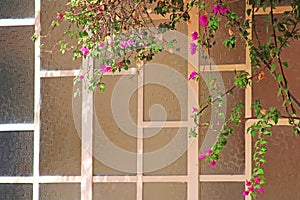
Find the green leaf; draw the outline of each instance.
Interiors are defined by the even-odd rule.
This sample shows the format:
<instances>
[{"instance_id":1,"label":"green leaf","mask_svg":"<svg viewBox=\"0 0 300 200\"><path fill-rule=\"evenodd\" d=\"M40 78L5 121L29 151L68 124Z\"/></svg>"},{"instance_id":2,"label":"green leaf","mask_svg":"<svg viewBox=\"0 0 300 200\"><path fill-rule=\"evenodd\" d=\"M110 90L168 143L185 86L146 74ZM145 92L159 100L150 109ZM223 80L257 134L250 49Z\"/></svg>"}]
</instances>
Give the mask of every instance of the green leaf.
<instances>
[{"instance_id":1,"label":"green leaf","mask_svg":"<svg viewBox=\"0 0 300 200\"><path fill-rule=\"evenodd\" d=\"M262 169L258 169L257 174L259 175L263 175L264 174L264 170Z\"/></svg>"},{"instance_id":2,"label":"green leaf","mask_svg":"<svg viewBox=\"0 0 300 200\"><path fill-rule=\"evenodd\" d=\"M105 90L105 84L103 83L101 83L99 87L99 90L102 92L106 91Z\"/></svg>"},{"instance_id":3,"label":"green leaf","mask_svg":"<svg viewBox=\"0 0 300 200\"><path fill-rule=\"evenodd\" d=\"M272 64L270 71L272 74L274 72L276 68L276 64Z\"/></svg>"},{"instance_id":4,"label":"green leaf","mask_svg":"<svg viewBox=\"0 0 300 200\"><path fill-rule=\"evenodd\" d=\"M287 62L282 62L282 64L286 67L288 67L289 66Z\"/></svg>"},{"instance_id":5,"label":"green leaf","mask_svg":"<svg viewBox=\"0 0 300 200\"><path fill-rule=\"evenodd\" d=\"M271 135L271 131L270 130L266 130L264 133L264 135Z\"/></svg>"}]
</instances>

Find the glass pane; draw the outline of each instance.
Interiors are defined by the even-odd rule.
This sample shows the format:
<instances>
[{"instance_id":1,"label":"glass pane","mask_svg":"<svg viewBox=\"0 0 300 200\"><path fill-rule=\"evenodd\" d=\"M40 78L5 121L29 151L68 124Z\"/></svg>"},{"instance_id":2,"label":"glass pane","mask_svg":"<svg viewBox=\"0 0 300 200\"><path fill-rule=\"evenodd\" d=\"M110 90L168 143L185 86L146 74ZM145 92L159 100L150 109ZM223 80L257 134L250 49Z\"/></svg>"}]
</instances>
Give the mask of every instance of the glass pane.
<instances>
[{"instance_id":1,"label":"glass pane","mask_svg":"<svg viewBox=\"0 0 300 200\"><path fill-rule=\"evenodd\" d=\"M216 168L212 170L209 166L209 162L205 160L201 161L199 166L201 174L243 174L245 169L245 150L244 127L244 123L237 127L233 125L234 131L233 135L229 136L227 144L222 151ZM231 95L226 95L226 120L230 116L230 112L236 102L244 102L245 93L244 90L238 89ZM207 136L208 131L213 130L206 127L202 127L198 130L200 131L199 136L202 151L208 148L210 148L213 143L207 147L207 141L210 142L209 135ZM221 72L220 74L224 84L225 90L232 87L234 78L234 72ZM200 80L200 102L205 104L209 95L210 95L207 87L202 77ZM211 120L211 108L209 108L205 114L201 119L201 123ZM207 72L202 75L205 77L209 75ZM210 74L213 76L216 74L212 73ZM216 121L214 121L215 126L216 125Z\"/></svg>"},{"instance_id":2,"label":"glass pane","mask_svg":"<svg viewBox=\"0 0 300 200\"><path fill-rule=\"evenodd\" d=\"M34 0L1 0L0 13L0 18L25 18L34 17Z\"/></svg>"},{"instance_id":3,"label":"glass pane","mask_svg":"<svg viewBox=\"0 0 300 200\"><path fill-rule=\"evenodd\" d=\"M187 129L183 128L166 128L162 129L154 128L144 129L144 167L145 175L186 175L187 173L187 151L186 153L187 145Z\"/></svg>"},{"instance_id":4,"label":"glass pane","mask_svg":"<svg viewBox=\"0 0 300 200\"><path fill-rule=\"evenodd\" d=\"M188 78L187 69L188 64L187 60L188 56L187 24L183 23L178 25L178 32L168 32L165 36L165 41L171 41L172 39L176 39L175 47L180 46L180 50L178 51L174 50L169 52L168 49L154 56L154 59L144 67L144 111L143 115L144 121L165 121L163 120L174 121L187 120L187 76ZM165 20L155 20L156 25L165 22Z\"/></svg>"},{"instance_id":5,"label":"glass pane","mask_svg":"<svg viewBox=\"0 0 300 200\"><path fill-rule=\"evenodd\" d=\"M41 129L40 162L40 171L41 175L80 175L81 167L80 168L81 158L81 141L75 127L72 111L73 83L72 78L47 78L42 80L42 97L41 120Z\"/></svg>"},{"instance_id":6,"label":"glass pane","mask_svg":"<svg viewBox=\"0 0 300 200\"><path fill-rule=\"evenodd\" d=\"M281 57L282 61L288 62L289 66L288 68L284 67L283 69L285 73L287 80L288 80L289 92L299 101L298 97L300 96L300 89L299 91L300 83L300 70L298 66L300 61L299 52L300 40L291 40L289 47L282 50ZM261 99L261 103L263 108L267 110L271 107L277 107L282 114L285 114L285 109L281 106L283 103L281 96L277 97L278 90L277 83L276 79L267 71L266 71L264 79L258 82L254 80L253 89L253 99ZM265 33L266 20L266 16L261 15L256 17L257 23L257 31L259 36L261 36L259 39L263 41L267 41L267 37ZM300 111L300 107L295 106L298 114ZM279 65L277 65L276 71L279 72ZM275 16L280 19L279 15ZM272 99L272 101L269 100Z\"/></svg>"},{"instance_id":7,"label":"glass pane","mask_svg":"<svg viewBox=\"0 0 300 200\"><path fill-rule=\"evenodd\" d=\"M30 38L34 32L34 26L27 26L25 27L0 27L0 86L0 124L11 123L26 123L33 122L34 102L34 93L33 95L34 87L34 44Z\"/></svg>"},{"instance_id":8,"label":"glass pane","mask_svg":"<svg viewBox=\"0 0 300 200\"><path fill-rule=\"evenodd\" d=\"M187 61L180 57L170 53L166 52L162 52L156 56L153 62L145 66L144 73L144 121L180 121L187 120L187 70Z\"/></svg>"},{"instance_id":9,"label":"glass pane","mask_svg":"<svg viewBox=\"0 0 300 200\"><path fill-rule=\"evenodd\" d=\"M266 154L266 163L262 166L265 171L266 184L262 187L266 190L261 197L259 194L257 199L261 200L278 199L300 199L300 195L299 190L300 185L299 181L300 175L299 169L300 163L300 154L299 156L300 148L300 138L294 135L291 127L287 126L280 126L272 128L272 136L266 138L268 141L267 145L268 151Z\"/></svg>"},{"instance_id":10,"label":"glass pane","mask_svg":"<svg viewBox=\"0 0 300 200\"><path fill-rule=\"evenodd\" d=\"M30 184L0 184L0 199L3 200L27 200L32 199L32 185Z\"/></svg>"},{"instance_id":11,"label":"glass pane","mask_svg":"<svg viewBox=\"0 0 300 200\"><path fill-rule=\"evenodd\" d=\"M235 48L230 50L226 47L224 46L223 41L230 38L230 34L229 33L228 28L225 28L225 24L226 20L224 19L223 18L219 25L219 29L214 38L215 43L217 44L212 47L210 52L210 56L216 65L217 64L244 64L246 61L246 52L244 46L244 41L240 39L239 33L235 35L237 40L236 42L236 46ZM225 4L227 4L229 9L234 11L238 13L238 15L243 17L245 14L245 1L241 0L237 0L239 1L229 1ZM208 7L212 6L213 1L208 1Z\"/></svg>"},{"instance_id":12,"label":"glass pane","mask_svg":"<svg viewBox=\"0 0 300 200\"><path fill-rule=\"evenodd\" d=\"M199 200L244 200L245 198L241 195L244 190L244 183L210 183L202 182L204 183L200 183Z\"/></svg>"},{"instance_id":13,"label":"glass pane","mask_svg":"<svg viewBox=\"0 0 300 200\"><path fill-rule=\"evenodd\" d=\"M33 132L0 132L0 176L27 176L32 175L33 163Z\"/></svg>"},{"instance_id":14,"label":"glass pane","mask_svg":"<svg viewBox=\"0 0 300 200\"><path fill-rule=\"evenodd\" d=\"M77 69L81 67L82 59L73 60L73 55L72 51L67 51L63 56L59 50L59 45L56 45L59 40L62 39L66 40L70 46L72 45L76 46L75 39L71 40L68 35L64 34L64 31L68 29L69 25L64 22L62 22L60 26L55 28L54 30L50 31L52 28L51 24L53 20L56 20L57 13L65 8L66 8L66 1L50 0L41 0L41 23L42 27L41 31L41 35L47 35L51 31L51 35L50 33L48 37L42 38L42 44L44 44L41 54L42 59L41 60L41 68L49 70L60 70Z\"/></svg>"},{"instance_id":15,"label":"glass pane","mask_svg":"<svg viewBox=\"0 0 300 200\"><path fill-rule=\"evenodd\" d=\"M80 191L80 184L40 184L40 192L39 196L40 200L80 200L81 196Z\"/></svg>"},{"instance_id":16,"label":"glass pane","mask_svg":"<svg viewBox=\"0 0 300 200\"><path fill-rule=\"evenodd\" d=\"M94 183L93 186L93 199L96 200L104 199L107 200L132 200L136 199L136 184L132 183Z\"/></svg>"},{"instance_id":17,"label":"glass pane","mask_svg":"<svg viewBox=\"0 0 300 200\"><path fill-rule=\"evenodd\" d=\"M144 183L143 192L143 200L187 200L187 184L185 183Z\"/></svg>"},{"instance_id":18,"label":"glass pane","mask_svg":"<svg viewBox=\"0 0 300 200\"><path fill-rule=\"evenodd\" d=\"M94 166L94 175L131 175L136 173L136 171L137 131L137 77L125 76L104 76L103 81L106 85L106 89L104 93L97 91L95 92L94 101L95 116L94 123L94 142L93 146L94 160L93 164Z\"/></svg>"}]
</instances>

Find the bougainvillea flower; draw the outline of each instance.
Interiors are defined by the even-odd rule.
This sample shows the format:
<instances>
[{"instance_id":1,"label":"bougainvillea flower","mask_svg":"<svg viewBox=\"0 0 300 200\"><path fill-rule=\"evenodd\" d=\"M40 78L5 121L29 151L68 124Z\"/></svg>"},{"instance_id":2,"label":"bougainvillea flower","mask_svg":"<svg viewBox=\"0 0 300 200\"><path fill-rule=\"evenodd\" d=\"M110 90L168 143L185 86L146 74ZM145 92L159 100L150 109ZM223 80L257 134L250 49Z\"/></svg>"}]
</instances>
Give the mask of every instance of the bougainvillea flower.
<instances>
[{"instance_id":1,"label":"bougainvillea flower","mask_svg":"<svg viewBox=\"0 0 300 200\"><path fill-rule=\"evenodd\" d=\"M245 190L244 190L242 194L242 196L248 196L249 195L249 191Z\"/></svg>"},{"instance_id":2,"label":"bougainvillea flower","mask_svg":"<svg viewBox=\"0 0 300 200\"><path fill-rule=\"evenodd\" d=\"M202 160L206 158L206 155L204 154L199 154L198 158L200 159L198 160Z\"/></svg>"},{"instance_id":3,"label":"bougainvillea flower","mask_svg":"<svg viewBox=\"0 0 300 200\"><path fill-rule=\"evenodd\" d=\"M190 51L191 55L195 55L196 54L197 46L196 44L192 43L190 43Z\"/></svg>"},{"instance_id":4,"label":"bougainvillea flower","mask_svg":"<svg viewBox=\"0 0 300 200\"><path fill-rule=\"evenodd\" d=\"M124 66L124 63L120 61L118 63L117 61L117 66L120 67Z\"/></svg>"},{"instance_id":5,"label":"bougainvillea flower","mask_svg":"<svg viewBox=\"0 0 300 200\"><path fill-rule=\"evenodd\" d=\"M198 108L197 107L193 107L193 111L191 112L196 113L198 112Z\"/></svg>"},{"instance_id":6,"label":"bougainvillea flower","mask_svg":"<svg viewBox=\"0 0 300 200\"><path fill-rule=\"evenodd\" d=\"M99 48L103 48L104 46L104 42L102 42L99 44Z\"/></svg>"},{"instance_id":7,"label":"bougainvillea flower","mask_svg":"<svg viewBox=\"0 0 300 200\"><path fill-rule=\"evenodd\" d=\"M249 181L247 180L246 179L246 184L245 185L249 187L250 186L253 184Z\"/></svg>"},{"instance_id":8,"label":"bougainvillea flower","mask_svg":"<svg viewBox=\"0 0 300 200\"><path fill-rule=\"evenodd\" d=\"M64 13L58 13L56 18L59 20L63 18L64 17Z\"/></svg>"},{"instance_id":9,"label":"bougainvillea flower","mask_svg":"<svg viewBox=\"0 0 300 200\"><path fill-rule=\"evenodd\" d=\"M128 45L127 41L125 40L124 40L120 43L120 47L123 49L127 47Z\"/></svg>"},{"instance_id":10,"label":"bougainvillea flower","mask_svg":"<svg viewBox=\"0 0 300 200\"><path fill-rule=\"evenodd\" d=\"M85 47L81 48L80 50L84 56L87 56L89 52L89 49Z\"/></svg>"},{"instance_id":11,"label":"bougainvillea flower","mask_svg":"<svg viewBox=\"0 0 300 200\"><path fill-rule=\"evenodd\" d=\"M84 79L84 75L80 75L77 77L81 80Z\"/></svg>"},{"instance_id":12,"label":"bougainvillea flower","mask_svg":"<svg viewBox=\"0 0 300 200\"><path fill-rule=\"evenodd\" d=\"M213 13L216 15L218 12L223 15L224 14L229 11L228 10L226 7L219 5L214 5L213 8Z\"/></svg>"},{"instance_id":13,"label":"bougainvillea flower","mask_svg":"<svg viewBox=\"0 0 300 200\"><path fill-rule=\"evenodd\" d=\"M225 6L220 6L219 12L223 15L228 12L228 8L224 7Z\"/></svg>"},{"instance_id":14,"label":"bougainvillea flower","mask_svg":"<svg viewBox=\"0 0 300 200\"><path fill-rule=\"evenodd\" d=\"M134 45L134 40L133 39L129 39L127 42L127 44L131 46Z\"/></svg>"},{"instance_id":15,"label":"bougainvillea flower","mask_svg":"<svg viewBox=\"0 0 300 200\"><path fill-rule=\"evenodd\" d=\"M108 65L104 65L101 67L101 71L104 73L107 72L111 72L112 71L112 67Z\"/></svg>"},{"instance_id":16,"label":"bougainvillea flower","mask_svg":"<svg viewBox=\"0 0 300 200\"><path fill-rule=\"evenodd\" d=\"M194 71L190 73L192 74L189 75L189 80L194 79L196 78L197 74L197 73L198 72Z\"/></svg>"},{"instance_id":17,"label":"bougainvillea flower","mask_svg":"<svg viewBox=\"0 0 300 200\"><path fill-rule=\"evenodd\" d=\"M211 149L207 149L205 150L206 154L207 154L211 155L213 152Z\"/></svg>"},{"instance_id":18,"label":"bougainvillea flower","mask_svg":"<svg viewBox=\"0 0 300 200\"><path fill-rule=\"evenodd\" d=\"M247 190L249 190L249 192L254 192L254 187L251 187Z\"/></svg>"},{"instance_id":19,"label":"bougainvillea flower","mask_svg":"<svg viewBox=\"0 0 300 200\"><path fill-rule=\"evenodd\" d=\"M261 180L260 178L256 177L254 177L254 181L258 184L260 184Z\"/></svg>"},{"instance_id":20,"label":"bougainvillea flower","mask_svg":"<svg viewBox=\"0 0 300 200\"><path fill-rule=\"evenodd\" d=\"M192 38L193 42L194 41L198 39L198 33L199 32L195 31L191 34Z\"/></svg>"},{"instance_id":21,"label":"bougainvillea flower","mask_svg":"<svg viewBox=\"0 0 300 200\"><path fill-rule=\"evenodd\" d=\"M201 26L206 27L208 24L208 17L205 15L201 15L199 18L200 24Z\"/></svg>"},{"instance_id":22,"label":"bougainvillea flower","mask_svg":"<svg viewBox=\"0 0 300 200\"><path fill-rule=\"evenodd\" d=\"M215 168L217 164L217 162L215 160L211 162L210 165L211 168Z\"/></svg>"},{"instance_id":23,"label":"bougainvillea flower","mask_svg":"<svg viewBox=\"0 0 300 200\"><path fill-rule=\"evenodd\" d=\"M256 190L260 193L261 196L262 194L264 191L264 189L263 188L260 188Z\"/></svg>"}]
</instances>

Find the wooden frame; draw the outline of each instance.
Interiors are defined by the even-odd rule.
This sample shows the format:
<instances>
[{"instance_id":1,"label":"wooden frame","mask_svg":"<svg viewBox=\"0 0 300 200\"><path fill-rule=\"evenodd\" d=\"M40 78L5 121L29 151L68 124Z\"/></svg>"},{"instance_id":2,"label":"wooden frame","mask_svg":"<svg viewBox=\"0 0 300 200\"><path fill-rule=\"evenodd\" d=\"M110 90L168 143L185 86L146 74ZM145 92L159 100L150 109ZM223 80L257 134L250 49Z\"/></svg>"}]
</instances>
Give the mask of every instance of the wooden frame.
<instances>
[{"instance_id":1,"label":"wooden frame","mask_svg":"<svg viewBox=\"0 0 300 200\"><path fill-rule=\"evenodd\" d=\"M142 200L143 196L143 183L148 182L183 182L187 183L187 198L190 200L198 200L199 196L199 186L200 182L243 182L251 177L252 167L252 144L251 135L245 134L245 175L199 175L198 151L199 147L197 137L188 150L188 159L187 164L188 166L187 175L173 176L144 176L142 172L143 170L143 128L154 127L188 127L190 121L148 122L143 121L143 97L144 93L143 88L143 71L138 78L138 115L137 166L138 172L136 176L93 176L92 165L92 156L89 150L85 149L84 144L92 144L92 114L83 113L82 117L90 123L83 123L82 129L84 137L83 136L82 155L81 176L40 176L39 172L40 134L40 112L41 86L40 82L42 78L67 77L72 77L76 76L81 72L77 69L73 70L41 70L40 38L35 41L35 48L34 55L35 63L34 94L34 124L0 124L0 132L11 131L33 131L34 139L33 177L0 177L0 183L29 183L33 184L33 200L39 200L39 184L44 183L81 183L81 200L92 200L92 189L93 183L112 183L121 182L136 183L137 191L136 200ZM0 27L9 26L34 26L37 34L41 31L40 17L41 7L41 0L35 0L35 18L21 19L0 19ZM251 70L249 54L249 47L246 50L246 64L222 65L216 65L216 69L220 71L225 71L244 70L251 74ZM245 91L245 113L246 117L251 117L252 87L247 87ZM195 9L191 16L191 24L187 27L189 36L195 29L199 29L198 15ZM93 102L91 97L92 95L87 93L83 93L87 100L82 102L92 109ZM288 7L284 6L276 8L275 13L279 14L291 9ZM288 120L284 119L280 119L278 125L289 125ZM245 129L256 120L247 120L245 125ZM197 91L198 85L191 81L190 86ZM257 15L267 14L269 7L265 12L260 10ZM84 66L92 65L89 59L84 62ZM131 74L133 72L122 72L117 75ZM192 72L192 67L189 63L187 71ZM165 19L156 16L156 20ZM245 200L251 200L250 195ZM193 98L190 94L188 98ZM194 105L188 105L189 108ZM251 32L249 37L252 37Z\"/></svg>"}]
</instances>

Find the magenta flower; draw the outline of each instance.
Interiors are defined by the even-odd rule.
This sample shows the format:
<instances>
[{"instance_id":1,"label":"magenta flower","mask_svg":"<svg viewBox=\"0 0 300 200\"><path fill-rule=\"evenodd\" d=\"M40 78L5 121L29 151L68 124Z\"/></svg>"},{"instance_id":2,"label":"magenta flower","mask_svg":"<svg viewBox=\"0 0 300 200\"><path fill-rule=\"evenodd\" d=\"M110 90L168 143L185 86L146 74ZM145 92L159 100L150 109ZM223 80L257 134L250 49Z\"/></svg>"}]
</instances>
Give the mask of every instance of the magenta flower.
<instances>
[{"instance_id":1,"label":"magenta flower","mask_svg":"<svg viewBox=\"0 0 300 200\"><path fill-rule=\"evenodd\" d=\"M191 112L196 113L198 112L198 108L197 107L193 107L193 111Z\"/></svg>"},{"instance_id":2,"label":"magenta flower","mask_svg":"<svg viewBox=\"0 0 300 200\"><path fill-rule=\"evenodd\" d=\"M205 149L206 154L208 154L210 155L214 152L210 149L207 149L206 151Z\"/></svg>"},{"instance_id":3,"label":"magenta flower","mask_svg":"<svg viewBox=\"0 0 300 200\"><path fill-rule=\"evenodd\" d=\"M220 5L214 5L213 8L213 13L216 15L218 12L223 15L224 14L228 12L228 8L225 7Z\"/></svg>"},{"instance_id":4,"label":"magenta flower","mask_svg":"<svg viewBox=\"0 0 300 200\"><path fill-rule=\"evenodd\" d=\"M84 79L84 75L80 75L77 77L81 80Z\"/></svg>"},{"instance_id":5,"label":"magenta flower","mask_svg":"<svg viewBox=\"0 0 300 200\"><path fill-rule=\"evenodd\" d=\"M199 154L198 158L200 159L198 160L202 160L206 158L206 155L204 154Z\"/></svg>"},{"instance_id":6,"label":"magenta flower","mask_svg":"<svg viewBox=\"0 0 300 200\"><path fill-rule=\"evenodd\" d=\"M190 51L191 55L195 55L196 54L197 46L196 44L192 43L190 43Z\"/></svg>"},{"instance_id":7,"label":"magenta flower","mask_svg":"<svg viewBox=\"0 0 300 200\"><path fill-rule=\"evenodd\" d=\"M228 12L228 8L224 7L225 6L220 6L219 12L223 15Z\"/></svg>"},{"instance_id":8,"label":"magenta flower","mask_svg":"<svg viewBox=\"0 0 300 200\"><path fill-rule=\"evenodd\" d=\"M134 45L134 40L133 39L129 39L127 42L127 44L131 46Z\"/></svg>"},{"instance_id":9,"label":"magenta flower","mask_svg":"<svg viewBox=\"0 0 300 200\"><path fill-rule=\"evenodd\" d=\"M59 20L63 18L64 17L64 13L58 13L56 18Z\"/></svg>"},{"instance_id":10,"label":"magenta flower","mask_svg":"<svg viewBox=\"0 0 300 200\"><path fill-rule=\"evenodd\" d=\"M189 80L194 79L196 78L197 74L196 70L195 72L194 70L189 76Z\"/></svg>"},{"instance_id":11,"label":"magenta flower","mask_svg":"<svg viewBox=\"0 0 300 200\"><path fill-rule=\"evenodd\" d=\"M117 61L117 66L120 67L124 66L124 63L119 61L118 63Z\"/></svg>"},{"instance_id":12,"label":"magenta flower","mask_svg":"<svg viewBox=\"0 0 300 200\"><path fill-rule=\"evenodd\" d=\"M263 188L260 188L256 190L260 193L261 196L262 194L264 191L264 189Z\"/></svg>"},{"instance_id":13,"label":"magenta flower","mask_svg":"<svg viewBox=\"0 0 300 200\"><path fill-rule=\"evenodd\" d=\"M87 56L89 52L89 49L85 47L81 48L80 50L84 56Z\"/></svg>"},{"instance_id":14,"label":"magenta flower","mask_svg":"<svg viewBox=\"0 0 300 200\"><path fill-rule=\"evenodd\" d=\"M249 190L249 192L254 192L254 187L250 187Z\"/></svg>"},{"instance_id":15,"label":"magenta flower","mask_svg":"<svg viewBox=\"0 0 300 200\"><path fill-rule=\"evenodd\" d=\"M252 185L252 183L250 181L246 180L246 186L248 186L248 187Z\"/></svg>"},{"instance_id":16,"label":"magenta flower","mask_svg":"<svg viewBox=\"0 0 300 200\"><path fill-rule=\"evenodd\" d=\"M215 168L217 164L217 162L215 160L211 162L210 165L211 168Z\"/></svg>"},{"instance_id":17,"label":"magenta flower","mask_svg":"<svg viewBox=\"0 0 300 200\"><path fill-rule=\"evenodd\" d=\"M254 181L258 184L260 184L261 180L260 178L256 177L254 177Z\"/></svg>"},{"instance_id":18,"label":"magenta flower","mask_svg":"<svg viewBox=\"0 0 300 200\"><path fill-rule=\"evenodd\" d=\"M244 190L242 194L242 196L248 196L249 195L249 191L245 190Z\"/></svg>"},{"instance_id":19,"label":"magenta flower","mask_svg":"<svg viewBox=\"0 0 300 200\"><path fill-rule=\"evenodd\" d=\"M103 48L104 46L104 42L102 42L99 44L99 48Z\"/></svg>"},{"instance_id":20,"label":"magenta flower","mask_svg":"<svg viewBox=\"0 0 300 200\"><path fill-rule=\"evenodd\" d=\"M194 31L191 36L192 36L192 40L194 41L198 39L198 32L196 31Z\"/></svg>"},{"instance_id":21,"label":"magenta flower","mask_svg":"<svg viewBox=\"0 0 300 200\"><path fill-rule=\"evenodd\" d=\"M123 40L120 44L120 48L125 49L127 46L128 48L128 42L125 40Z\"/></svg>"},{"instance_id":22,"label":"magenta flower","mask_svg":"<svg viewBox=\"0 0 300 200\"><path fill-rule=\"evenodd\" d=\"M107 72L111 72L112 71L112 67L108 65L104 65L101 67L101 71L104 73Z\"/></svg>"},{"instance_id":23,"label":"magenta flower","mask_svg":"<svg viewBox=\"0 0 300 200\"><path fill-rule=\"evenodd\" d=\"M216 15L219 11L219 5L214 5L213 8L213 13Z\"/></svg>"},{"instance_id":24,"label":"magenta flower","mask_svg":"<svg viewBox=\"0 0 300 200\"><path fill-rule=\"evenodd\" d=\"M199 18L200 24L201 26L206 27L208 24L208 17L205 15L201 15Z\"/></svg>"}]
</instances>

